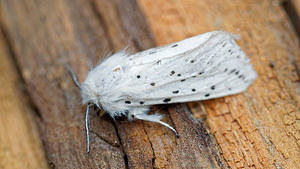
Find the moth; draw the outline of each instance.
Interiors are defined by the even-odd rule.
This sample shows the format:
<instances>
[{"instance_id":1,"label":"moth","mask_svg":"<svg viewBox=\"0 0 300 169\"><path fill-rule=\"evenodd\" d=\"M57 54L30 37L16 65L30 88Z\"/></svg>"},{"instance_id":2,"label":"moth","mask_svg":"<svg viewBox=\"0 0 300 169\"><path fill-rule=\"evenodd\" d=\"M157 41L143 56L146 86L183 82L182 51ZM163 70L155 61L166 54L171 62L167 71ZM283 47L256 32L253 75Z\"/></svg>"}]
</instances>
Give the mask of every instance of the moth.
<instances>
[{"instance_id":1,"label":"moth","mask_svg":"<svg viewBox=\"0 0 300 169\"><path fill-rule=\"evenodd\" d=\"M160 114L148 114L150 105L166 104L204 100L235 94L245 91L257 78L257 74L251 64L249 59L237 44L234 39L234 35L223 31L213 31L160 47L153 48L134 54L130 54L124 50L114 54L106 58L89 72L83 83L79 84L75 75L69 70L76 85L81 90L82 104L87 105L85 119L87 150L87 155L89 152L89 110L91 106L95 106L106 112L113 118L120 116L127 116L128 120L132 120L136 119L159 123L170 129L178 136L177 131L167 123L160 121L164 117Z\"/></svg>"}]
</instances>

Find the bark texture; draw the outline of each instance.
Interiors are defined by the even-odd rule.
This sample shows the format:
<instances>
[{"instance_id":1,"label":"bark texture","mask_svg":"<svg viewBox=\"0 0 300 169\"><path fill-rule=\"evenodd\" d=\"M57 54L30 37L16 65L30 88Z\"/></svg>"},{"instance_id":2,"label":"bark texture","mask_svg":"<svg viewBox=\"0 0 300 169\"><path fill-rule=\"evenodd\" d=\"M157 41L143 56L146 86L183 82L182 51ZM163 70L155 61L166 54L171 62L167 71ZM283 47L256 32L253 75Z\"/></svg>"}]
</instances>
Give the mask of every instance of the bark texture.
<instances>
[{"instance_id":1,"label":"bark texture","mask_svg":"<svg viewBox=\"0 0 300 169\"><path fill-rule=\"evenodd\" d=\"M156 0L51 0L1 0L0 26L2 31L0 38L1 72L1 84L6 82L3 71L11 73L7 76L10 83L0 90L1 102L1 111L11 113L1 113L0 144L0 168L24 168L21 163L29 168L199 168L300 168L300 85L299 74L300 58L299 41L294 24L285 10L284 1L268 1L253 0L219 1L177 0L166 1ZM112 120L106 115L100 117L95 110L91 114L91 152L89 156L85 156L84 108L80 103L80 93L73 83L65 68L65 64L69 64L81 82L92 66L109 53L121 50L128 46L137 51L173 42L213 30L223 30L242 35L238 43L250 58L259 77L246 93L206 101L162 106L155 106L154 111L158 109L167 117L163 120L175 127L181 138L176 138L170 130L158 124L141 121L129 122L125 119ZM14 151L8 142L21 152L23 159L11 162ZM14 108L21 111L24 104L28 113L13 114ZM26 87L26 92L10 87L19 84ZM9 139L18 137L25 142L22 146L19 139ZM37 131L33 116L35 117L39 131ZM39 135L43 144L43 149L38 137ZM13 66L2 66L9 64Z\"/></svg>"}]
</instances>

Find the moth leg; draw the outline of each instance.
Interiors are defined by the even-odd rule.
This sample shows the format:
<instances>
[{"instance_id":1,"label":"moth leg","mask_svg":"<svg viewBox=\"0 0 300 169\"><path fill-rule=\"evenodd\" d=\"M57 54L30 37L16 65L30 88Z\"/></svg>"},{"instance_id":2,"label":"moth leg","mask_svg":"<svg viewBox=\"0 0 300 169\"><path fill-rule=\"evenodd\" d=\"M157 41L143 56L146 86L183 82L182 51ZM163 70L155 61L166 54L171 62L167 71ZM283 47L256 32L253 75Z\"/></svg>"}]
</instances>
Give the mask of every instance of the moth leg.
<instances>
[{"instance_id":1,"label":"moth leg","mask_svg":"<svg viewBox=\"0 0 300 169\"><path fill-rule=\"evenodd\" d=\"M89 105L91 104L87 105L85 116L85 123L86 137L86 142L87 150L86 155L88 156L89 154L89 150L90 152L89 148L90 146L89 135L90 137L89 132L89 109L91 105Z\"/></svg>"},{"instance_id":2,"label":"moth leg","mask_svg":"<svg viewBox=\"0 0 300 169\"><path fill-rule=\"evenodd\" d=\"M176 130L168 124L160 120L164 117L163 116L162 114L157 114L149 115L145 112L135 111L131 111L130 113L129 111L128 118L132 119L130 118L142 120L153 122L154 122L158 123L170 129L174 132L176 137L178 137L178 134Z\"/></svg>"}]
</instances>

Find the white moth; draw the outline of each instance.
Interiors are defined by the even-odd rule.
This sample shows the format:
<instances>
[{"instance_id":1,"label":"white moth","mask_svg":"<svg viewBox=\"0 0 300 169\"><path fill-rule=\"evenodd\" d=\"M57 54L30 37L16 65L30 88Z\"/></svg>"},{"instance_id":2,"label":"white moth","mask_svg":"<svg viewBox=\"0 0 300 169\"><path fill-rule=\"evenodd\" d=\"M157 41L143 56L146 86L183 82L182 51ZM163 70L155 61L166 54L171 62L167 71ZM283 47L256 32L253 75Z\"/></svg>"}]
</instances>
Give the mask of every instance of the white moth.
<instances>
[{"instance_id":1,"label":"white moth","mask_svg":"<svg viewBox=\"0 0 300 169\"><path fill-rule=\"evenodd\" d=\"M161 121L163 116L159 114L148 115L149 107L152 105L194 101L211 99L238 93L245 91L249 85L255 81L257 75L248 58L236 43L233 36L227 32L219 31L214 31L186 39L182 41L174 43L164 46L150 49L131 55L123 51L117 53L107 58L89 72L84 82L80 85L77 81L75 75L71 72L74 82L81 89L82 104L87 105L85 121L87 140L87 154L89 150L89 109L92 105L102 109L109 114L112 118L124 115L130 120L137 119L160 123L175 132L176 137L177 135L176 130L168 124Z\"/></svg>"}]
</instances>

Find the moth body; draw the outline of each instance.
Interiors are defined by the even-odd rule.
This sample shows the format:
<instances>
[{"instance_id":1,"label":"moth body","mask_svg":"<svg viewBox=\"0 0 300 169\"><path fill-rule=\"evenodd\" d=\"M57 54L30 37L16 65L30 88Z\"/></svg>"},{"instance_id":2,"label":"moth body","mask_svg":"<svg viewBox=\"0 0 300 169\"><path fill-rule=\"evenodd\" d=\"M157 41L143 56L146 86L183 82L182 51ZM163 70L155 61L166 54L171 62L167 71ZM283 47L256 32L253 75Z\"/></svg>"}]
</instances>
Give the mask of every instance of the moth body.
<instances>
[{"instance_id":1,"label":"moth body","mask_svg":"<svg viewBox=\"0 0 300 169\"><path fill-rule=\"evenodd\" d=\"M151 115L147 114L151 105L194 101L210 99L235 94L245 91L255 80L257 75L251 64L249 59L236 43L232 35L226 32L220 31L213 31L161 47L153 48L132 55L124 51L119 52L107 58L89 72L84 82L80 85L82 100L82 104L95 105L99 107L109 114L112 118L123 115L127 116L129 120L138 119L150 121L159 123L173 130L177 136L176 130L169 125L161 121L163 115L155 114ZM75 75L73 78L76 83Z\"/></svg>"}]
</instances>

